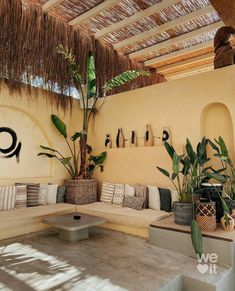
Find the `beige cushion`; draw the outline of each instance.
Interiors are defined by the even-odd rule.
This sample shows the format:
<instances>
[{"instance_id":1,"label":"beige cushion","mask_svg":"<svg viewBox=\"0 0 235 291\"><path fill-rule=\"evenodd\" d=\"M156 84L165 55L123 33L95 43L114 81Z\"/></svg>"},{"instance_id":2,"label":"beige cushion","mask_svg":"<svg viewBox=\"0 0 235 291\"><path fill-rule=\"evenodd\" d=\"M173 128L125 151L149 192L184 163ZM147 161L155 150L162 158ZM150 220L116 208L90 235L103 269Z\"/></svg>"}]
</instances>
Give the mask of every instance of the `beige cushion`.
<instances>
[{"instance_id":1,"label":"beige cushion","mask_svg":"<svg viewBox=\"0 0 235 291\"><path fill-rule=\"evenodd\" d=\"M103 182L101 194L100 201L103 202L110 203L112 202L115 186L116 185L107 182Z\"/></svg>"},{"instance_id":2,"label":"beige cushion","mask_svg":"<svg viewBox=\"0 0 235 291\"><path fill-rule=\"evenodd\" d=\"M135 188L134 187L129 185L130 184L125 184L125 196L135 196Z\"/></svg>"},{"instance_id":3,"label":"beige cushion","mask_svg":"<svg viewBox=\"0 0 235 291\"><path fill-rule=\"evenodd\" d=\"M14 209L15 205L16 195L16 187L14 186L0 186L0 211L10 210Z\"/></svg>"},{"instance_id":4,"label":"beige cushion","mask_svg":"<svg viewBox=\"0 0 235 291\"><path fill-rule=\"evenodd\" d=\"M149 208L156 210L160 210L160 195L159 190L157 186L149 186L148 184L148 192L149 204Z\"/></svg>"},{"instance_id":5,"label":"beige cushion","mask_svg":"<svg viewBox=\"0 0 235 291\"><path fill-rule=\"evenodd\" d=\"M167 217L172 214L164 211L158 211L150 209L137 210L127 207L123 207L114 205L110 205L102 202L96 202L91 204L81 205L77 205L77 211L81 213L98 216L104 218L107 222L124 225L145 228L147 228L151 222Z\"/></svg>"},{"instance_id":6,"label":"beige cushion","mask_svg":"<svg viewBox=\"0 0 235 291\"><path fill-rule=\"evenodd\" d=\"M26 208L27 206L27 190L26 185L18 185L20 186L16 186L16 196L15 207L16 209L21 208Z\"/></svg>"}]
</instances>

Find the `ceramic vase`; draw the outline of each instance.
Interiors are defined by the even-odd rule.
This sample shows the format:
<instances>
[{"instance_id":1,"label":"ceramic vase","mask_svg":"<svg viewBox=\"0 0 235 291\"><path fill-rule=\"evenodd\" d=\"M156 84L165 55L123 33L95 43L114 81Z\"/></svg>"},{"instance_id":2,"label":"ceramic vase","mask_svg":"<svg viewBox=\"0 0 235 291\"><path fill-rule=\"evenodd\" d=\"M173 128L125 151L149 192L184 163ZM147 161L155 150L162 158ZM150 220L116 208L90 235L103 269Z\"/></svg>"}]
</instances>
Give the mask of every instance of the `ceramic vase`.
<instances>
[{"instance_id":1,"label":"ceramic vase","mask_svg":"<svg viewBox=\"0 0 235 291\"><path fill-rule=\"evenodd\" d=\"M226 214L221 218L221 224L222 226L225 231L233 231L235 223L234 224L234 220L228 213L224 213Z\"/></svg>"},{"instance_id":2,"label":"ceramic vase","mask_svg":"<svg viewBox=\"0 0 235 291\"><path fill-rule=\"evenodd\" d=\"M130 143L130 147L136 147L137 145L137 138L135 130L132 130L131 133Z\"/></svg>"},{"instance_id":3,"label":"ceramic vase","mask_svg":"<svg viewBox=\"0 0 235 291\"><path fill-rule=\"evenodd\" d=\"M169 127L164 127L162 133L162 143L167 142L170 144L172 144L171 134L170 129Z\"/></svg>"},{"instance_id":4,"label":"ceramic vase","mask_svg":"<svg viewBox=\"0 0 235 291\"><path fill-rule=\"evenodd\" d=\"M110 134L106 134L105 145L106 148L112 148L112 144L111 135Z\"/></svg>"},{"instance_id":5,"label":"ceramic vase","mask_svg":"<svg viewBox=\"0 0 235 291\"><path fill-rule=\"evenodd\" d=\"M154 144L154 139L152 131L151 126L152 125L148 124L147 123L146 128L144 140L144 145L147 146L153 146Z\"/></svg>"},{"instance_id":6,"label":"ceramic vase","mask_svg":"<svg viewBox=\"0 0 235 291\"><path fill-rule=\"evenodd\" d=\"M124 148L125 144L124 136L122 130L122 128L119 128L118 131L116 139L116 144L117 148Z\"/></svg>"}]
</instances>

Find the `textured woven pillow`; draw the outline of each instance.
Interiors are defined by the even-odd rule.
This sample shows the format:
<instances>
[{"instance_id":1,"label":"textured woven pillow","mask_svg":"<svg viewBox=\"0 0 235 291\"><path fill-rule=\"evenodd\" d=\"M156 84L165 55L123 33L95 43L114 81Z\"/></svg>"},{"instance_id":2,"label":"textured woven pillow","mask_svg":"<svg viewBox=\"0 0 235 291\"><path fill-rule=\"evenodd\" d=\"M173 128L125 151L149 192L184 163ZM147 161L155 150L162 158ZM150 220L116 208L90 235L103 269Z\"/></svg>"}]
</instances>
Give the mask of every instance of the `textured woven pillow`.
<instances>
[{"instance_id":1,"label":"textured woven pillow","mask_svg":"<svg viewBox=\"0 0 235 291\"><path fill-rule=\"evenodd\" d=\"M27 206L29 207L38 206L38 202L40 191L40 184L28 184L27 187Z\"/></svg>"},{"instance_id":2,"label":"textured woven pillow","mask_svg":"<svg viewBox=\"0 0 235 291\"><path fill-rule=\"evenodd\" d=\"M26 185L19 185L14 187L16 187L16 194L15 209L22 208L26 208L27 206L27 189Z\"/></svg>"},{"instance_id":3,"label":"textured woven pillow","mask_svg":"<svg viewBox=\"0 0 235 291\"><path fill-rule=\"evenodd\" d=\"M147 187L145 186L136 184L135 187L135 196L138 197L143 197L144 199L144 203L143 208L148 208L148 202Z\"/></svg>"},{"instance_id":4,"label":"textured woven pillow","mask_svg":"<svg viewBox=\"0 0 235 291\"><path fill-rule=\"evenodd\" d=\"M16 194L16 187L14 186L0 186L0 211L9 210L13 210L15 206Z\"/></svg>"},{"instance_id":5,"label":"textured woven pillow","mask_svg":"<svg viewBox=\"0 0 235 291\"><path fill-rule=\"evenodd\" d=\"M149 208L155 210L160 210L160 195L159 190L157 186L149 186L148 184L148 192L149 204Z\"/></svg>"},{"instance_id":6,"label":"textured woven pillow","mask_svg":"<svg viewBox=\"0 0 235 291\"><path fill-rule=\"evenodd\" d=\"M115 187L115 185L107 182L103 182L101 194L100 201L103 202L107 203L111 203L113 198Z\"/></svg>"},{"instance_id":7,"label":"textured woven pillow","mask_svg":"<svg viewBox=\"0 0 235 291\"><path fill-rule=\"evenodd\" d=\"M58 185L57 194L56 203L64 203L65 201L66 190L66 186L64 185L60 185L59 187Z\"/></svg>"},{"instance_id":8,"label":"textured woven pillow","mask_svg":"<svg viewBox=\"0 0 235 291\"><path fill-rule=\"evenodd\" d=\"M125 188L123 184L115 184L115 188L113 198L112 203L118 205L122 205L124 199L125 193Z\"/></svg>"},{"instance_id":9,"label":"textured woven pillow","mask_svg":"<svg viewBox=\"0 0 235 291\"><path fill-rule=\"evenodd\" d=\"M144 197L137 197L129 196L125 196L122 207L129 207L137 210L141 210L143 209L144 199L145 201Z\"/></svg>"},{"instance_id":10,"label":"textured woven pillow","mask_svg":"<svg viewBox=\"0 0 235 291\"><path fill-rule=\"evenodd\" d=\"M129 185L130 184L126 184L125 187L125 196L135 196L135 188L134 187Z\"/></svg>"},{"instance_id":11,"label":"textured woven pillow","mask_svg":"<svg viewBox=\"0 0 235 291\"><path fill-rule=\"evenodd\" d=\"M47 189L48 185L49 184L40 184L40 189L38 199L38 205L45 205L47 204L48 188Z\"/></svg>"}]
</instances>

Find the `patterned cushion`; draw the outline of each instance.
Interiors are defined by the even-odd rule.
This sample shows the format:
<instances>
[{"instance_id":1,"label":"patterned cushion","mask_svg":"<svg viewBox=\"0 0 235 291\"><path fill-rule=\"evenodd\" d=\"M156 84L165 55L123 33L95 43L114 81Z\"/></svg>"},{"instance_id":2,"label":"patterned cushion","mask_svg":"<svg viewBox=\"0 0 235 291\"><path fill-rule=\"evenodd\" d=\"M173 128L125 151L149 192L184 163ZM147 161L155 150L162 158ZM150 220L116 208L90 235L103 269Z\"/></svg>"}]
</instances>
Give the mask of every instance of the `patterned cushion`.
<instances>
[{"instance_id":1,"label":"patterned cushion","mask_svg":"<svg viewBox=\"0 0 235 291\"><path fill-rule=\"evenodd\" d=\"M40 184L40 189L38 199L38 205L45 205L47 204L48 188L47 190L48 184Z\"/></svg>"},{"instance_id":2,"label":"patterned cushion","mask_svg":"<svg viewBox=\"0 0 235 291\"><path fill-rule=\"evenodd\" d=\"M64 185L60 185L59 187L58 185L57 194L56 203L64 203L65 201L66 190L66 186Z\"/></svg>"},{"instance_id":3,"label":"patterned cushion","mask_svg":"<svg viewBox=\"0 0 235 291\"><path fill-rule=\"evenodd\" d=\"M110 203L112 202L115 186L116 185L107 182L103 182L101 194L100 200L101 202Z\"/></svg>"},{"instance_id":4,"label":"patterned cushion","mask_svg":"<svg viewBox=\"0 0 235 291\"><path fill-rule=\"evenodd\" d=\"M123 203L123 207L129 207L134 209L139 210L143 209L143 206L145 198L143 197L137 197L129 196L125 196Z\"/></svg>"},{"instance_id":5,"label":"patterned cushion","mask_svg":"<svg viewBox=\"0 0 235 291\"><path fill-rule=\"evenodd\" d=\"M27 206L30 207L34 206L38 206L38 201L40 190L40 184L28 184L27 187Z\"/></svg>"},{"instance_id":6,"label":"patterned cushion","mask_svg":"<svg viewBox=\"0 0 235 291\"><path fill-rule=\"evenodd\" d=\"M148 208L148 202L147 187L145 186L136 184L135 187L135 196L138 197L143 197L144 199L144 203L143 208Z\"/></svg>"},{"instance_id":7,"label":"patterned cushion","mask_svg":"<svg viewBox=\"0 0 235 291\"><path fill-rule=\"evenodd\" d=\"M125 192L125 188L123 184L115 184L115 188L113 198L112 203L118 205L122 205L124 198Z\"/></svg>"},{"instance_id":8,"label":"patterned cushion","mask_svg":"<svg viewBox=\"0 0 235 291\"><path fill-rule=\"evenodd\" d=\"M0 211L9 210L13 210L15 206L16 194L16 187L14 186L0 186Z\"/></svg>"},{"instance_id":9,"label":"patterned cushion","mask_svg":"<svg viewBox=\"0 0 235 291\"><path fill-rule=\"evenodd\" d=\"M27 189L26 185L19 185L14 187L16 187L16 194L15 209L22 208L26 208L27 206Z\"/></svg>"}]
</instances>

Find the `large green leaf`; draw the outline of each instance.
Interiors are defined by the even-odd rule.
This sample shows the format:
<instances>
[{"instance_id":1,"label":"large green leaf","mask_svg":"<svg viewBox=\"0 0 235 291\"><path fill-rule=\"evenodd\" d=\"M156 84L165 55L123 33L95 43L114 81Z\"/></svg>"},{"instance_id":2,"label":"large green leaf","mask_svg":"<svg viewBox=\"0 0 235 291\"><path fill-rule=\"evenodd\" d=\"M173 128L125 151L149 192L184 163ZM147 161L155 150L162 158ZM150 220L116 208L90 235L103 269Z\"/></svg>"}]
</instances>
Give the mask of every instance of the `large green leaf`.
<instances>
[{"instance_id":1,"label":"large green leaf","mask_svg":"<svg viewBox=\"0 0 235 291\"><path fill-rule=\"evenodd\" d=\"M90 52L88 57L87 66L87 94L88 98L91 98L96 96L96 78L95 63L94 56L93 58L92 52Z\"/></svg>"},{"instance_id":2,"label":"large green leaf","mask_svg":"<svg viewBox=\"0 0 235 291\"><path fill-rule=\"evenodd\" d=\"M150 73L145 71L139 70L132 70L121 73L107 82L105 84L103 88L107 91L108 90L110 90L116 87L119 87L127 83L128 82L133 80L141 76L150 76Z\"/></svg>"},{"instance_id":3,"label":"large green leaf","mask_svg":"<svg viewBox=\"0 0 235 291\"><path fill-rule=\"evenodd\" d=\"M100 155L94 156L91 155L89 158L89 160L94 162L95 165L102 165L104 162L107 156L107 152L102 152Z\"/></svg>"},{"instance_id":4,"label":"large green leaf","mask_svg":"<svg viewBox=\"0 0 235 291\"><path fill-rule=\"evenodd\" d=\"M55 127L56 127L60 134L64 136L64 138L67 138L67 131L66 126L61 119L57 116L53 114L51 115L51 119Z\"/></svg>"},{"instance_id":5,"label":"large green leaf","mask_svg":"<svg viewBox=\"0 0 235 291\"><path fill-rule=\"evenodd\" d=\"M196 154L193 149L192 145L188 138L186 140L186 151L190 160L191 164L194 164L196 158Z\"/></svg>"},{"instance_id":6,"label":"large green leaf","mask_svg":"<svg viewBox=\"0 0 235 291\"><path fill-rule=\"evenodd\" d=\"M219 147L209 139L208 141L211 147L218 153L220 152Z\"/></svg>"},{"instance_id":7,"label":"large green leaf","mask_svg":"<svg viewBox=\"0 0 235 291\"><path fill-rule=\"evenodd\" d=\"M79 132L75 132L73 136L71 136L71 140L74 141L76 141L79 137L80 139L81 133Z\"/></svg>"},{"instance_id":8,"label":"large green leaf","mask_svg":"<svg viewBox=\"0 0 235 291\"><path fill-rule=\"evenodd\" d=\"M37 154L37 156L45 156L49 158L57 158L57 156L53 154L40 152L40 153Z\"/></svg>"},{"instance_id":9,"label":"large green leaf","mask_svg":"<svg viewBox=\"0 0 235 291\"><path fill-rule=\"evenodd\" d=\"M71 157L67 157L65 158L61 158L60 161L63 165L66 165L70 163Z\"/></svg>"},{"instance_id":10,"label":"large green leaf","mask_svg":"<svg viewBox=\"0 0 235 291\"><path fill-rule=\"evenodd\" d=\"M41 145L40 146L42 149L54 152L56 152L58 151L52 148Z\"/></svg>"},{"instance_id":11,"label":"large green leaf","mask_svg":"<svg viewBox=\"0 0 235 291\"><path fill-rule=\"evenodd\" d=\"M218 142L219 140L219 144L220 146L221 152L224 157L228 157L228 151L224 141L222 137L220 135Z\"/></svg>"},{"instance_id":12,"label":"large green leaf","mask_svg":"<svg viewBox=\"0 0 235 291\"><path fill-rule=\"evenodd\" d=\"M212 173L206 172L206 175L210 178L214 179L222 183L225 183L227 181L227 177L224 175L222 175L218 173Z\"/></svg>"},{"instance_id":13,"label":"large green leaf","mask_svg":"<svg viewBox=\"0 0 235 291\"><path fill-rule=\"evenodd\" d=\"M224 199L219 195L222 205L223 209L223 211L228 213L229 215L230 211Z\"/></svg>"},{"instance_id":14,"label":"large green leaf","mask_svg":"<svg viewBox=\"0 0 235 291\"><path fill-rule=\"evenodd\" d=\"M170 178L170 175L168 171L164 169L157 166L157 169L163 174L167 177Z\"/></svg>"},{"instance_id":15,"label":"large green leaf","mask_svg":"<svg viewBox=\"0 0 235 291\"><path fill-rule=\"evenodd\" d=\"M175 153L174 152L173 159L173 163L172 167L173 173L176 173L174 174L178 175L180 167L180 156L179 156Z\"/></svg>"},{"instance_id":16,"label":"large green leaf","mask_svg":"<svg viewBox=\"0 0 235 291\"><path fill-rule=\"evenodd\" d=\"M202 253L203 253L202 236L201 231L195 219L193 219L191 223L191 238L193 246L194 249L196 254L198 254L201 258Z\"/></svg>"},{"instance_id":17,"label":"large green leaf","mask_svg":"<svg viewBox=\"0 0 235 291\"><path fill-rule=\"evenodd\" d=\"M173 156L176 151L175 151L174 147L167 142L165 142L164 145L170 157L173 159Z\"/></svg>"}]
</instances>

